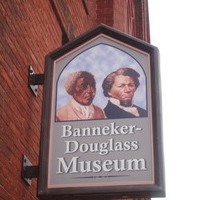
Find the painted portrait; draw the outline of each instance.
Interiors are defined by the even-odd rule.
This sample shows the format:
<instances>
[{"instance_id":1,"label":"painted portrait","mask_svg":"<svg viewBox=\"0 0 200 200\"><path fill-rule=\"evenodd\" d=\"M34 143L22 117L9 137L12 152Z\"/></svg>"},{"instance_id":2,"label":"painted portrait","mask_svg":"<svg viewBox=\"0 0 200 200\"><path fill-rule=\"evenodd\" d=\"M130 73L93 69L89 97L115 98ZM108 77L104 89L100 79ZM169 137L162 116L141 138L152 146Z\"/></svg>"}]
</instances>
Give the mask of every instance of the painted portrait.
<instances>
[{"instance_id":1,"label":"painted portrait","mask_svg":"<svg viewBox=\"0 0 200 200\"><path fill-rule=\"evenodd\" d=\"M108 119L133 118L142 118L148 116L147 97L146 76L142 66L134 57L127 52L108 44L101 43L84 50L72 59L67 62L60 74L57 82L56 109L55 117L57 122L60 121L83 120Z\"/></svg>"}]
</instances>

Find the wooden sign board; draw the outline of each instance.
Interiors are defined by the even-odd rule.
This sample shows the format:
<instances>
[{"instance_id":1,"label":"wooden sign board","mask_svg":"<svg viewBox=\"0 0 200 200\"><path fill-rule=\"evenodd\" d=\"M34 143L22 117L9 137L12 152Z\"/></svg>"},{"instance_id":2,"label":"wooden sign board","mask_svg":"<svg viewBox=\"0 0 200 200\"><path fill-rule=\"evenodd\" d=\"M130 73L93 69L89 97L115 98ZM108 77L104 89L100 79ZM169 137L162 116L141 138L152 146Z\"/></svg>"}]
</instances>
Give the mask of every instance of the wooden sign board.
<instances>
[{"instance_id":1,"label":"wooden sign board","mask_svg":"<svg viewBox=\"0 0 200 200\"><path fill-rule=\"evenodd\" d=\"M41 137L40 168L38 191L38 198L43 199L67 199L73 196L91 196L132 195L146 197L161 197L165 196L163 163L162 128L158 51L156 47L106 26L100 25L94 29L56 50L46 56L46 64L44 86L43 107Z\"/></svg>"}]
</instances>

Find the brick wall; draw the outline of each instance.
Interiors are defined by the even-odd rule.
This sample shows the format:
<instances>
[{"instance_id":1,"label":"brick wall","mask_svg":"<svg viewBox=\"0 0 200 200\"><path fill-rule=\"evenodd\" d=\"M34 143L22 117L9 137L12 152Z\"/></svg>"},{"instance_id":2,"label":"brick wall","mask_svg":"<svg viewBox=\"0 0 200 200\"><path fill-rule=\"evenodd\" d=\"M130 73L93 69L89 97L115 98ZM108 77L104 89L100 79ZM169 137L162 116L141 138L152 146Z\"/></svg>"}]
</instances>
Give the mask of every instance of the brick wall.
<instances>
[{"instance_id":1,"label":"brick wall","mask_svg":"<svg viewBox=\"0 0 200 200\"><path fill-rule=\"evenodd\" d=\"M126 21L125 16L126 18L126 0L125 1L123 0L115 0L114 3L114 17L113 15L114 19L114 22L113 27L123 32L127 32L126 31L125 27L127 22Z\"/></svg>"},{"instance_id":2,"label":"brick wall","mask_svg":"<svg viewBox=\"0 0 200 200\"><path fill-rule=\"evenodd\" d=\"M87 31L93 27L95 26L95 22L96 14L95 9L96 11L96 4L94 0L85 1L85 8L84 5L84 1L70 0L68 1L66 1L66 3L69 9L70 16L73 26L74 33L75 37Z\"/></svg>"},{"instance_id":3,"label":"brick wall","mask_svg":"<svg viewBox=\"0 0 200 200\"><path fill-rule=\"evenodd\" d=\"M97 5L96 6L96 21L97 25L99 23L103 23L112 27L114 22L113 15L113 8L114 8L113 4L113 0L96 0Z\"/></svg>"},{"instance_id":4,"label":"brick wall","mask_svg":"<svg viewBox=\"0 0 200 200\"><path fill-rule=\"evenodd\" d=\"M39 86L38 97L33 95L28 86L28 66L32 65L36 73L44 73L44 61L45 55L68 41L73 39L93 27L98 23L104 23L111 26L115 25L115 27L123 31L123 22L122 18L123 12L120 8L122 1L116 0L117 4L113 6L113 0L88 0L84 1L80 0L23 0L2 0L0 3L0 200L33 200L37 199L36 194L37 180L33 178L31 186L28 186L21 177L21 167L23 154L29 158L33 165L38 165L40 131L42 98L42 86ZM118 23L114 23L114 16L118 19Z\"/></svg>"},{"instance_id":5,"label":"brick wall","mask_svg":"<svg viewBox=\"0 0 200 200\"><path fill-rule=\"evenodd\" d=\"M0 1L0 80L0 121L1 125L0 145L0 200L31 200L36 199L36 180L32 181L32 185L30 188L21 178L21 166L23 154L27 155L35 166L38 162L41 113L42 87L39 88L39 93L38 97L34 97L27 86L28 65L32 65L37 73L42 73L44 68L44 57L46 53L61 45L61 32L54 15L51 6L48 1L42 1L38 0L30 1L18 1Z\"/></svg>"},{"instance_id":6,"label":"brick wall","mask_svg":"<svg viewBox=\"0 0 200 200\"><path fill-rule=\"evenodd\" d=\"M110 26L115 28L121 31L136 37L145 41L150 42L149 28L148 9L148 0L96 0L97 3L96 8L96 23L103 23Z\"/></svg>"}]
</instances>

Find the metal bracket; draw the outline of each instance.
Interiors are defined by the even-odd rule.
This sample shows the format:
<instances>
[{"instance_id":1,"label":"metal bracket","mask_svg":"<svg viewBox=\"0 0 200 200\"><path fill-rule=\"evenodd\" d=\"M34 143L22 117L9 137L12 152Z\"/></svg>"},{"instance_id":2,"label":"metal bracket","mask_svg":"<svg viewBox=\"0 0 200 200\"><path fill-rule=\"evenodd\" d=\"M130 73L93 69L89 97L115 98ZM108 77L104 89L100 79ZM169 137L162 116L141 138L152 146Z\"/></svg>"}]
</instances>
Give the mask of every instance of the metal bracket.
<instances>
[{"instance_id":1,"label":"metal bracket","mask_svg":"<svg viewBox=\"0 0 200 200\"><path fill-rule=\"evenodd\" d=\"M39 174L39 167L37 166L33 166L31 162L29 160L25 155L23 155L22 170L21 174L23 179L24 179L25 182L29 185L31 185L31 179L34 178L38 178Z\"/></svg>"},{"instance_id":2,"label":"metal bracket","mask_svg":"<svg viewBox=\"0 0 200 200\"><path fill-rule=\"evenodd\" d=\"M33 67L30 64L28 72L28 84L34 95L37 96L38 89L38 85L43 85L44 83L44 74L35 74Z\"/></svg>"}]
</instances>

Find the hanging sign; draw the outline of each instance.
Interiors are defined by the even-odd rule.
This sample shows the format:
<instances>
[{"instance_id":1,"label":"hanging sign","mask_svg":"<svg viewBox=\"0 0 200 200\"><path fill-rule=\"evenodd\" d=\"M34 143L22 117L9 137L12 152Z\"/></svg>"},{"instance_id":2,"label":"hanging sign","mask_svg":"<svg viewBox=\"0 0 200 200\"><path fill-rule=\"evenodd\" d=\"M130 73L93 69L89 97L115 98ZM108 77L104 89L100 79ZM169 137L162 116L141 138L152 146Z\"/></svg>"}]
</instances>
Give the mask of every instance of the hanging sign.
<instances>
[{"instance_id":1,"label":"hanging sign","mask_svg":"<svg viewBox=\"0 0 200 200\"><path fill-rule=\"evenodd\" d=\"M48 197L65 199L71 195L86 196L105 195L137 195L145 197L161 197L165 195L164 186L164 180L162 146L162 123L161 114L159 68L158 61L158 49L148 43L124 34L104 25L99 25L94 29L46 56L46 63L44 87L41 141L40 168L38 195L41 200Z\"/></svg>"}]
</instances>

